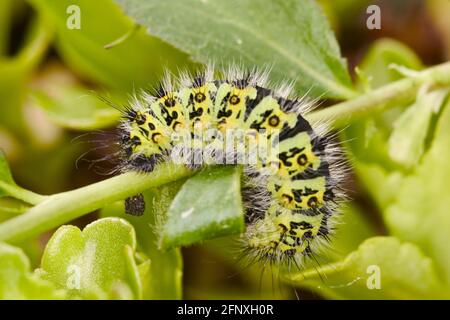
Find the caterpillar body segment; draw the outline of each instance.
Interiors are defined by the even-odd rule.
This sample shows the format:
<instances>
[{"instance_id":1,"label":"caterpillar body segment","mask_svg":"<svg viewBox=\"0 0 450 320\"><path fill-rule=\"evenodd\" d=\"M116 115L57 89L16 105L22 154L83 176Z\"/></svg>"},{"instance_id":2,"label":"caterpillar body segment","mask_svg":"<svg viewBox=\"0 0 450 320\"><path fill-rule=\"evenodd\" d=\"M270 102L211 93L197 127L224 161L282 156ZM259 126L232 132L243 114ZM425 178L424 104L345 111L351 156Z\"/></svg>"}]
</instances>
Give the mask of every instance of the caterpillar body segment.
<instances>
[{"instance_id":1,"label":"caterpillar body segment","mask_svg":"<svg viewBox=\"0 0 450 320\"><path fill-rule=\"evenodd\" d=\"M286 210L276 210L277 214L268 215L257 221L248 228L247 233L249 246L255 248L255 250L261 250L259 254L271 260L282 260L284 255L288 257L293 257L298 254L304 256L311 254L311 245L315 237L319 236L324 215L323 213L311 216Z\"/></svg>"},{"instance_id":2,"label":"caterpillar body segment","mask_svg":"<svg viewBox=\"0 0 450 320\"><path fill-rule=\"evenodd\" d=\"M259 131L263 130L268 132L270 134L277 133L284 128L289 127L294 127L297 116L294 112L286 112L276 99L270 95L263 98L258 104L254 106L245 122L247 128L252 129Z\"/></svg>"},{"instance_id":3,"label":"caterpillar body segment","mask_svg":"<svg viewBox=\"0 0 450 320\"><path fill-rule=\"evenodd\" d=\"M330 200L327 192L326 181L326 177L320 176L312 179L302 180L277 180L273 179L269 182L268 189L275 200L282 206L290 210L305 210L316 209L326 205L326 200Z\"/></svg>"},{"instance_id":4,"label":"caterpillar body segment","mask_svg":"<svg viewBox=\"0 0 450 320\"><path fill-rule=\"evenodd\" d=\"M257 96L257 89L254 87L247 87L239 88L238 86L225 82L219 86L216 97L215 106L215 118L219 130L223 133L225 133L227 129L242 129L244 124L246 111L249 105L253 104Z\"/></svg>"},{"instance_id":5,"label":"caterpillar body segment","mask_svg":"<svg viewBox=\"0 0 450 320\"><path fill-rule=\"evenodd\" d=\"M193 86L181 89L179 94L181 102L185 109L189 120L191 129L206 130L213 127L215 123L213 121L213 112L215 97L217 89L213 82L202 83L204 82L196 83Z\"/></svg>"},{"instance_id":6,"label":"caterpillar body segment","mask_svg":"<svg viewBox=\"0 0 450 320\"><path fill-rule=\"evenodd\" d=\"M208 165L244 165L242 193L245 209L246 232L242 235L245 251L254 260L268 259L273 262L301 264L304 258L321 249L333 231L339 202L345 197L340 189L345 176L345 166L338 144L323 130L311 125L305 118L303 111L310 109L311 104L303 99L296 99L289 96L290 86L283 86L277 89L268 88L265 74L229 69L223 78L215 78L212 69L208 68L205 72L192 77L184 74L175 83L167 77L154 95L144 94L133 102L120 125L123 149L123 169L150 172L160 163L166 161L180 162L193 169ZM138 203L142 197L133 197L127 200L127 207L132 215L134 208L144 208Z\"/></svg>"},{"instance_id":7,"label":"caterpillar body segment","mask_svg":"<svg viewBox=\"0 0 450 320\"><path fill-rule=\"evenodd\" d=\"M311 139L310 133L306 131L299 131L296 135L283 140L277 139L274 148L279 151L267 160L267 164L274 170L277 177L284 179L294 179L303 173L317 171L322 163L320 151L315 150Z\"/></svg>"}]
</instances>

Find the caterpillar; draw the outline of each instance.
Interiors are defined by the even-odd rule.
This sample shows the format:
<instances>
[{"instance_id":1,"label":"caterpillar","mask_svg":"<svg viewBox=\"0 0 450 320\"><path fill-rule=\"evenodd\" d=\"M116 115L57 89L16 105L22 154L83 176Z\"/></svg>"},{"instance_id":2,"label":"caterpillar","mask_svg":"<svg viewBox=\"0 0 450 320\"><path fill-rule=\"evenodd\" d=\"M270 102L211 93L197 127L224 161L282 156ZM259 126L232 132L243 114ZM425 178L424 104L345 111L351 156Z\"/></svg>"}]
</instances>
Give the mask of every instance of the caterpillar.
<instances>
[{"instance_id":1,"label":"caterpillar","mask_svg":"<svg viewBox=\"0 0 450 320\"><path fill-rule=\"evenodd\" d=\"M268 80L269 71L244 70L234 67L220 71L221 76L216 77L214 67L209 66L193 76L183 72L177 79L167 74L159 86L150 93L146 92L134 97L125 110L119 129L120 144L123 151L121 167L123 171L151 172L161 163L170 161L185 164L188 168L196 169L209 165L244 165L242 194L245 211L246 230L241 237L245 252L251 260L268 260L275 263L293 262L297 265L326 247L334 230L338 215L338 206L345 197L342 184L345 179L346 164L337 139L324 124L311 124L304 117L314 106L316 101L291 96L292 85L272 86ZM145 207L142 194L125 199L126 212L135 215L142 215Z\"/></svg>"}]
</instances>

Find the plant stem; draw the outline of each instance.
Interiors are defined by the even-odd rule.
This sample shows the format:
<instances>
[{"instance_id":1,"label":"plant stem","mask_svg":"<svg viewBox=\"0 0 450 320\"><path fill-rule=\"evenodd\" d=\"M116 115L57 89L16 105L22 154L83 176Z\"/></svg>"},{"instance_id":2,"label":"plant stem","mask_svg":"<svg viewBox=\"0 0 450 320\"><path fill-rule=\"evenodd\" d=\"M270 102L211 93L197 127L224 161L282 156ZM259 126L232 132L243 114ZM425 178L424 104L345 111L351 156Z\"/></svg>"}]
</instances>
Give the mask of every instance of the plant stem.
<instances>
[{"instance_id":1,"label":"plant stem","mask_svg":"<svg viewBox=\"0 0 450 320\"><path fill-rule=\"evenodd\" d=\"M391 105L409 100L413 100L419 88L425 84L429 84L433 86L445 85L450 86L450 61L417 73L414 77L405 78L374 90L360 96L352 100L346 101L311 113L306 118L313 123L321 122L325 121L331 123L336 127L341 127L349 123L349 122L370 112L374 112Z\"/></svg>"},{"instance_id":2,"label":"plant stem","mask_svg":"<svg viewBox=\"0 0 450 320\"><path fill-rule=\"evenodd\" d=\"M192 175L193 171L188 169L181 165L163 164L156 171L146 174L131 172L125 173L100 182L89 185L78 189L49 196L37 205L29 210L24 214L8 220L0 225L0 241L16 242L39 234L88 213L103 207L112 202L123 199L141 192L147 189L161 185Z\"/></svg>"},{"instance_id":3,"label":"plant stem","mask_svg":"<svg viewBox=\"0 0 450 320\"><path fill-rule=\"evenodd\" d=\"M32 205L36 205L40 203L46 199L47 197L22 188L15 185L5 183L1 181L0 182L0 188L5 191L6 191L7 195Z\"/></svg>"},{"instance_id":4,"label":"plant stem","mask_svg":"<svg viewBox=\"0 0 450 320\"><path fill-rule=\"evenodd\" d=\"M141 25L137 24L135 24L131 30L130 30L125 34L124 35L108 44L104 45L105 50L106 49L110 49L118 45L123 43L134 35L141 27Z\"/></svg>"}]
</instances>

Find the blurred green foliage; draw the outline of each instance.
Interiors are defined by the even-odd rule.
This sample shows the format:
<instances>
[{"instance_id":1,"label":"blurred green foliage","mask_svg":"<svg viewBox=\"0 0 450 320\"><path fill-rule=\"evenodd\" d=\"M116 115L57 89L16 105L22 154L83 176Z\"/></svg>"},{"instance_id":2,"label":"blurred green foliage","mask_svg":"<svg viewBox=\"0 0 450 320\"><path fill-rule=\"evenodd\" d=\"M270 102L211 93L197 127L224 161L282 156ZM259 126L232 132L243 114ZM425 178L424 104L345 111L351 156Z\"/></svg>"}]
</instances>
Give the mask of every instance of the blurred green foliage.
<instances>
[{"instance_id":1,"label":"blurred green foliage","mask_svg":"<svg viewBox=\"0 0 450 320\"><path fill-rule=\"evenodd\" d=\"M352 68L358 62L353 83L328 19L339 36L345 37L353 16L363 30L367 1L320 1L328 20L314 0L153 1L133 0L57 0L0 1L0 146L6 155L0 154L0 222L12 219L44 199L23 187L42 193L56 193L88 184L100 178L84 167L75 172L75 159L92 148L101 157L113 151L90 139L84 144L71 141L82 132L112 128L121 115L98 95L120 106L138 90L155 86L166 69L174 73L213 61L222 67L237 63L247 67L272 68L271 81L294 80L298 95L308 93L314 97L347 100L406 77L413 77L425 67L418 53L400 41L386 38L366 44L353 43L362 51L350 57ZM261 275L258 265L245 270L234 260L229 237L209 241L186 252L184 267L180 248L160 251L161 233L166 246L188 245L220 235L234 234L242 228L239 172L213 171L144 192L147 208L143 218L125 215L123 201L112 203L101 209L97 221L92 216L72 223L87 227L62 226L54 233L12 245L0 243L0 299L179 299L184 297L217 298L287 298L295 296L279 284L273 284L269 272ZM449 191L450 87L427 84L405 102L350 123L340 134L354 171L354 179L349 183L354 200L343 209L342 222L329 249L301 270L274 270L286 286L302 288L302 293L325 298L360 299L450 298L450 253L446 246L450 239ZM442 42L442 63L450 52L448 1L434 0L423 6ZM74 11L66 10L71 4L80 8L80 29L68 28L67 21ZM370 289L376 267L381 273L380 289ZM182 224L182 216L192 208L196 223ZM228 285L227 273L240 273L233 286ZM209 200L191 205L185 200L203 197ZM124 35L128 37L108 49L104 48ZM200 262L209 259L219 260L212 266ZM211 212L223 217L220 224ZM109 138L107 131L101 133L104 140ZM7 162L11 162L15 183ZM78 271L80 288L76 288Z\"/></svg>"},{"instance_id":2,"label":"blurred green foliage","mask_svg":"<svg viewBox=\"0 0 450 320\"><path fill-rule=\"evenodd\" d=\"M61 299L65 297L64 291L58 291L53 283L44 280L30 271L30 263L27 256L23 252L21 249L6 244L0 243L0 297L3 299Z\"/></svg>"}]
</instances>

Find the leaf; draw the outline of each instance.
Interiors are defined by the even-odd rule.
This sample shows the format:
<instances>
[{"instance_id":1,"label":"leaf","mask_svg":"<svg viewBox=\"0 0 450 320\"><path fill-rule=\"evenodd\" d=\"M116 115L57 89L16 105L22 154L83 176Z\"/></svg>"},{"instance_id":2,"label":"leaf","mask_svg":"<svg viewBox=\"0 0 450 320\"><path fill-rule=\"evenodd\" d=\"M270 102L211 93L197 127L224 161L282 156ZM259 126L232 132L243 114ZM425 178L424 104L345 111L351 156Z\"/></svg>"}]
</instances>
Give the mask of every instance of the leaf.
<instances>
[{"instance_id":1,"label":"leaf","mask_svg":"<svg viewBox=\"0 0 450 320\"><path fill-rule=\"evenodd\" d=\"M434 260L439 271L443 276L446 284L450 289L450 252L447 247L450 240L450 215L448 214L450 206L450 199L448 195L450 191L450 167L448 163L450 156L449 146L450 142L450 103L448 100L443 107L430 143L430 147L423 157L420 165L416 167L413 173L400 181L395 190L396 200L383 213L390 231L394 235L402 239L416 244L429 256Z\"/></svg>"},{"instance_id":2,"label":"leaf","mask_svg":"<svg viewBox=\"0 0 450 320\"><path fill-rule=\"evenodd\" d=\"M374 114L365 121L353 122L345 132L345 136L344 140L350 140L347 145L358 160L368 163L376 163L381 165L387 169L396 169L397 164L393 161L389 155L388 146L387 142L393 128L392 124L397 118L401 116L406 106L410 103L414 103L414 96L411 101L401 105L391 108L387 111L380 114ZM360 76L357 86L361 89L365 87L366 79L370 79L370 84L372 88L377 88L393 81L401 79L404 76L396 70L391 69L389 66L395 64L413 70L418 70L422 68L421 62L413 51L398 41L390 39L382 39L375 42L369 49L358 68Z\"/></svg>"},{"instance_id":3,"label":"leaf","mask_svg":"<svg viewBox=\"0 0 450 320\"><path fill-rule=\"evenodd\" d=\"M75 298L79 297L87 299L140 299L142 292L142 286L140 280L140 276L134 256L136 245L135 233L133 227L123 219L113 218L106 218L95 221L87 226L82 231L74 226L63 226L58 229L49 241L43 254L41 268L39 272L43 278L56 283L58 287L68 290L71 297Z\"/></svg>"},{"instance_id":4,"label":"leaf","mask_svg":"<svg viewBox=\"0 0 450 320\"><path fill-rule=\"evenodd\" d=\"M357 250L351 253L342 261L334 264L322 266L318 269L312 269L286 276L291 284L306 286L313 290L318 290L328 298L365 299L424 299L448 298L450 295L440 283L439 277L432 260L424 255L416 246L410 243L403 243L392 237L375 237L366 240Z\"/></svg>"},{"instance_id":5,"label":"leaf","mask_svg":"<svg viewBox=\"0 0 450 320\"><path fill-rule=\"evenodd\" d=\"M121 115L119 111L108 105L95 95L84 88L73 86L57 86L57 97L52 97L42 91L35 92L33 96L37 105L45 110L51 119L59 125L66 128L78 130L91 130L109 127L115 125L118 121Z\"/></svg>"},{"instance_id":6,"label":"leaf","mask_svg":"<svg viewBox=\"0 0 450 320\"><path fill-rule=\"evenodd\" d=\"M374 89L394 81L401 79L403 76L396 70L390 68L389 66L393 64L399 65L414 70L419 70L423 68L423 66L419 58L414 51L402 43L396 40L387 38L383 38L374 42L369 49L359 66L360 71L361 70L367 75L371 77L371 84Z\"/></svg>"},{"instance_id":7,"label":"leaf","mask_svg":"<svg viewBox=\"0 0 450 320\"><path fill-rule=\"evenodd\" d=\"M372 197L376 200L375 204L382 209L395 200L397 187L403 176L402 166L393 160L389 152L389 143L391 134L394 128L393 123L403 116L408 105L408 101L403 105L399 105L379 114L375 114L363 121L353 122L345 131L344 140L348 140L345 144L355 161L353 161L354 169L359 179ZM369 49L358 68L363 75L363 79L358 80L357 87L364 87L364 79L369 77L372 88L376 88L404 77L397 70L391 69L390 65L395 64L413 70L420 70L423 66L416 54L409 48L396 40L385 38L376 41ZM403 131L404 135L420 135L427 132L425 127L425 132L415 132L411 134L407 129ZM412 97L410 104L415 104L415 97ZM426 121L424 127L430 124ZM383 188L378 187L383 184Z\"/></svg>"},{"instance_id":8,"label":"leaf","mask_svg":"<svg viewBox=\"0 0 450 320\"><path fill-rule=\"evenodd\" d=\"M147 276L142 278L143 290L143 299L182 299L182 283L183 263L180 249L177 248L163 251L157 247L157 241L160 237L158 225L159 225L159 220L163 220L173 199L181 187L181 182L177 181L146 192L144 194L146 206L145 212L143 216L137 217L125 214L123 201L117 202L102 209L101 216L117 216L128 220L135 228L137 235L139 249L152 261Z\"/></svg>"},{"instance_id":9,"label":"leaf","mask_svg":"<svg viewBox=\"0 0 450 320\"><path fill-rule=\"evenodd\" d=\"M18 248L2 243L0 243L0 300L33 299L63 299L66 293L62 290L57 290L55 286L51 283L38 277L37 275L30 272L30 263L23 251Z\"/></svg>"},{"instance_id":10,"label":"leaf","mask_svg":"<svg viewBox=\"0 0 450 320\"><path fill-rule=\"evenodd\" d=\"M8 195L11 195L9 189L11 188L15 188L16 186L11 174L10 169L5 156L3 152L0 149L0 197Z\"/></svg>"},{"instance_id":11,"label":"leaf","mask_svg":"<svg viewBox=\"0 0 450 320\"><path fill-rule=\"evenodd\" d=\"M404 177L403 173L399 171L390 171L385 169L382 165L375 163L355 162L355 170L359 178L364 182L364 186L368 192L375 201L375 203L380 209L384 209L393 202L396 201L398 186ZM381 184L384 188L379 188Z\"/></svg>"},{"instance_id":12,"label":"leaf","mask_svg":"<svg viewBox=\"0 0 450 320\"><path fill-rule=\"evenodd\" d=\"M22 189L16 184L13 178L7 161L4 153L0 149L0 197L9 196L15 197L20 194ZM19 196L18 199L22 199Z\"/></svg>"},{"instance_id":13,"label":"leaf","mask_svg":"<svg viewBox=\"0 0 450 320\"><path fill-rule=\"evenodd\" d=\"M122 106L128 98L125 94L121 94L116 91L110 92L104 92L102 89L95 92L87 87L76 78L74 74L63 65L59 63L49 63L33 78L32 85L32 90L30 90L30 107L36 107L42 109L46 114L50 120L65 128L77 130L92 130L110 127L116 124L121 117L121 113L116 106Z\"/></svg>"},{"instance_id":14,"label":"leaf","mask_svg":"<svg viewBox=\"0 0 450 320\"><path fill-rule=\"evenodd\" d=\"M417 164L425 150L426 138L428 134L433 114L437 114L440 108L448 96L450 91L447 89L441 89L432 92L423 94L417 98L417 101L406 110L394 123L394 129L390 136L388 143L389 145L389 155L393 160L407 168L411 168L413 165Z\"/></svg>"},{"instance_id":15,"label":"leaf","mask_svg":"<svg viewBox=\"0 0 450 320\"><path fill-rule=\"evenodd\" d=\"M147 260L139 265L138 266L139 277L140 281L142 284L142 289L143 295L142 293L142 298L145 299L147 298L146 293L147 292L149 291L152 284L153 280L151 269L151 261L147 259Z\"/></svg>"},{"instance_id":16,"label":"leaf","mask_svg":"<svg viewBox=\"0 0 450 320\"><path fill-rule=\"evenodd\" d=\"M162 228L161 244L162 248L169 248L194 244L200 241L237 233L241 233L244 229L243 210L240 188L240 168L232 166L217 166L207 168L188 180L183 186L173 201L169 209L167 220Z\"/></svg>"},{"instance_id":17,"label":"leaf","mask_svg":"<svg viewBox=\"0 0 450 320\"><path fill-rule=\"evenodd\" d=\"M17 216L23 213L28 210L31 206L19 200L9 197L0 198L0 223ZM41 245L39 239L28 239L15 244L16 246L22 249L28 258L32 266L39 265L43 249L42 250Z\"/></svg>"},{"instance_id":18,"label":"leaf","mask_svg":"<svg viewBox=\"0 0 450 320\"><path fill-rule=\"evenodd\" d=\"M145 34L145 30L139 30L125 42L110 49L105 49L104 46L119 38L134 28L132 21L124 16L116 5L110 0L60 0L56 1L38 0L29 1L35 9L54 24L57 35L57 41L56 46L59 54L70 68L86 79L126 92L156 84L163 74L165 68L176 70L177 66L185 67L191 65L186 59L185 55L158 39ZM69 28L68 25L76 16L75 12L68 9L78 5L80 16L80 29Z\"/></svg>"},{"instance_id":19,"label":"leaf","mask_svg":"<svg viewBox=\"0 0 450 320\"><path fill-rule=\"evenodd\" d=\"M138 0L115 0L121 5L125 12L147 28L149 33L162 39L189 54L193 60L205 63L213 60L226 66L238 63L246 67L271 67L274 80L297 80L296 87L300 93L309 93L315 97L322 96L346 99L355 96L345 62L341 57L338 45L329 25L317 4L311 0L276 0L272 1L236 0L209 0L205 1L187 0L146 1Z\"/></svg>"},{"instance_id":20,"label":"leaf","mask_svg":"<svg viewBox=\"0 0 450 320\"><path fill-rule=\"evenodd\" d=\"M27 202L31 204L35 204L41 201L44 197L27 190L20 187L15 183L11 174L9 166L7 162L4 154L2 150L0 150L0 198L6 196L10 196L17 199Z\"/></svg>"}]
</instances>

